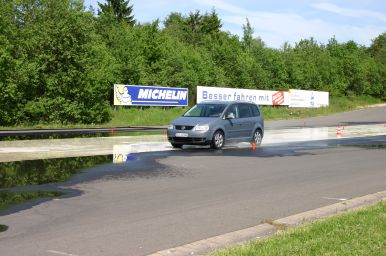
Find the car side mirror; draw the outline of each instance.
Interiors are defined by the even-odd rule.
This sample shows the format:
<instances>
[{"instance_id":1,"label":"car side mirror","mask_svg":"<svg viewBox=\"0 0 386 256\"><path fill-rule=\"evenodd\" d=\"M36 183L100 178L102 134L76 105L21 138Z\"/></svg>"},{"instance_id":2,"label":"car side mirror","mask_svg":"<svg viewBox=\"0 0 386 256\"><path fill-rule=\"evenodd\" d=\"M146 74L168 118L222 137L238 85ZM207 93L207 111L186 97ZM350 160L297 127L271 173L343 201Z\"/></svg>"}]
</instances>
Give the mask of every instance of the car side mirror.
<instances>
[{"instance_id":1,"label":"car side mirror","mask_svg":"<svg viewBox=\"0 0 386 256\"><path fill-rule=\"evenodd\" d=\"M235 117L234 113L229 113L226 117L226 119L234 119Z\"/></svg>"}]
</instances>

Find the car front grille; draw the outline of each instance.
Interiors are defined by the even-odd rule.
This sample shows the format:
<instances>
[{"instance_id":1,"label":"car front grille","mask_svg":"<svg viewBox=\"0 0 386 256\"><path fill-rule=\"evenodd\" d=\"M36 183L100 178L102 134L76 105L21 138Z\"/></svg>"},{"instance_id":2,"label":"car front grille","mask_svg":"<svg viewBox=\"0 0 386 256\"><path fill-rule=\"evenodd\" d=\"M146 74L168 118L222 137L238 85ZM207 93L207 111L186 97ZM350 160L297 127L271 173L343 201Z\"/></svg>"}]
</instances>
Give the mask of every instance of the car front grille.
<instances>
[{"instance_id":1,"label":"car front grille","mask_svg":"<svg viewBox=\"0 0 386 256\"><path fill-rule=\"evenodd\" d=\"M191 130L195 127L193 126L188 126L180 125L176 125L175 128L177 130Z\"/></svg>"}]
</instances>

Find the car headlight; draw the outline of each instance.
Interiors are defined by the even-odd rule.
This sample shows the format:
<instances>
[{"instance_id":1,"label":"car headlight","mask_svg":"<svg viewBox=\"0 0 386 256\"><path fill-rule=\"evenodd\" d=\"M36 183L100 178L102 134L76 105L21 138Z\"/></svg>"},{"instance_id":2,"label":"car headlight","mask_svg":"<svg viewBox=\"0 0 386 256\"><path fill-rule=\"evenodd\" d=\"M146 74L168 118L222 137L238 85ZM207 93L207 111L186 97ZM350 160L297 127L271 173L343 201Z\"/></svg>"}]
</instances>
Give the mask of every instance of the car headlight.
<instances>
[{"instance_id":1,"label":"car headlight","mask_svg":"<svg viewBox=\"0 0 386 256\"><path fill-rule=\"evenodd\" d=\"M169 125L168 128L168 130L173 130L174 128L174 126L173 125Z\"/></svg>"},{"instance_id":2,"label":"car headlight","mask_svg":"<svg viewBox=\"0 0 386 256\"><path fill-rule=\"evenodd\" d=\"M196 131L208 131L209 129L209 125L196 125L194 129Z\"/></svg>"}]
</instances>

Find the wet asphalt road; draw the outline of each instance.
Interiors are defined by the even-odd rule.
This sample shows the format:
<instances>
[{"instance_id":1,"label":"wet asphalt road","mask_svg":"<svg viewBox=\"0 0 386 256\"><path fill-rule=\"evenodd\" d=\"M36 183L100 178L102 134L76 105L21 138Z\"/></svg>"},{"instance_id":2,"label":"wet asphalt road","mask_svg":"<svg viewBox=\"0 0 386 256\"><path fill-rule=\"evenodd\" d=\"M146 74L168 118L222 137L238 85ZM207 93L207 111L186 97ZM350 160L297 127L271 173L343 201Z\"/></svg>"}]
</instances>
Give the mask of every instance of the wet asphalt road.
<instances>
[{"instance_id":1,"label":"wet asphalt road","mask_svg":"<svg viewBox=\"0 0 386 256\"><path fill-rule=\"evenodd\" d=\"M9 225L9 231L0 234L0 251L2 256L23 255L76 255L80 256L115 255L144 255L160 250L252 226L267 220L286 216L338 202L340 200L365 195L386 189L386 152L384 148L367 147L367 145L386 145L386 135L380 136L346 139L288 143L280 145L269 145L253 150L248 147L242 148L229 148L217 151L200 148L188 148L184 150L140 153L134 154L135 160L120 165L106 164L90 168L67 183L51 184L51 188L69 188L74 191L73 196L46 202L18 212L0 217L0 223ZM383 122L382 111L379 122Z\"/></svg>"}]
</instances>

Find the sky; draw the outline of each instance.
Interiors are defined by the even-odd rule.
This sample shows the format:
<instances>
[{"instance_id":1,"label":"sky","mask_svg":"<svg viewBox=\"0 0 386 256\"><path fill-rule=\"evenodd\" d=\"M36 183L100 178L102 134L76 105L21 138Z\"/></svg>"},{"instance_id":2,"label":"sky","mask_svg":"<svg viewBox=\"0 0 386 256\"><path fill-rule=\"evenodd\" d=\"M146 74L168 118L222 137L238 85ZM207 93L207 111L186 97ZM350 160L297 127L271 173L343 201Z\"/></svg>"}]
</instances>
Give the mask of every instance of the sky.
<instances>
[{"instance_id":1,"label":"sky","mask_svg":"<svg viewBox=\"0 0 386 256\"><path fill-rule=\"evenodd\" d=\"M178 12L184 15L197 11L210 13L212 9L216 11L223 24L222 29L242 38L243 30L247 17L254 31L254 38L260 37L268 47L279 48L286 42L293 44L303 39L313 38L320 43L326 44L330 38L335 37L337 41L341 43L352 40L361 45L369 46L374 38L386 31L386 0L380 0L257 0L253 1L239 0L152 0L131 0L129 5L133 5L133 13L137 21L141 23L152 22L158 18L161 22L172 12ZM96 11L98 8L97 2L105 3L105 0L85 0L85 7L92 5Z\"/></svg>"}]
</instances>

